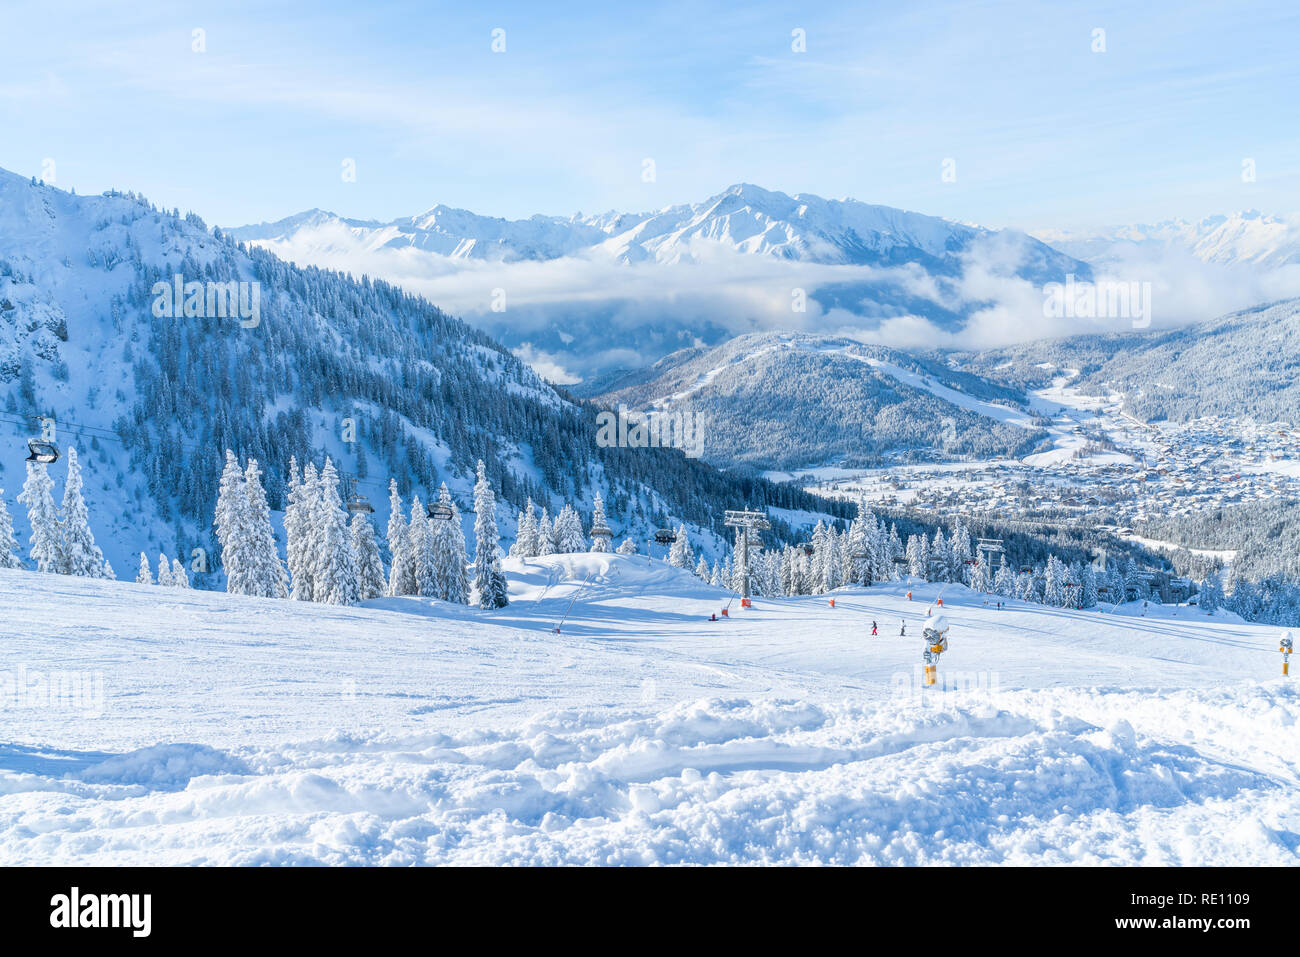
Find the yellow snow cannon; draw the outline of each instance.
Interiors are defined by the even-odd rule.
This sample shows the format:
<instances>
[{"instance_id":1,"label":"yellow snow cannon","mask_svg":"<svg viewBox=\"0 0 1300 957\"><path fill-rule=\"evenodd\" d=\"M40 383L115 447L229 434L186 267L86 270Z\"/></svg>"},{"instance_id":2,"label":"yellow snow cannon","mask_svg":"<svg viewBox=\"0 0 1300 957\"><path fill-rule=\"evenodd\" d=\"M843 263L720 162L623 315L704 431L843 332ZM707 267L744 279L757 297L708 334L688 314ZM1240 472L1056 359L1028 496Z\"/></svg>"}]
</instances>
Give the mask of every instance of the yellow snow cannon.
<instances>
[{"instance_id":1,"label":"yellow snow cannon","mask_svg":"<svg viewBox=\"0 0 1300 957\"><path fill-rule=\"evenodd\" d=\"M1289 677L1289 657L1293 650L1293 640L1292 633L1288 631L1282 637L1280 641L1280 651L1283 656L1283 660L1282 673L1284 677Z\"/></svg>"},{"instance_id":2,"label":"yellow snow cannon","mask_svg":"<svg viewBox=\"0 0 1300 957\"><path fill-rule=\"evenodd\" d=\"M923 637L925 644L923 655L924 665L924 682L926 686L933 686L937 681L937 667L940 655L948 650L948 638L949 624L943 614L938 614L929 620L923 630Z\"/></svg>"}]
</instances>

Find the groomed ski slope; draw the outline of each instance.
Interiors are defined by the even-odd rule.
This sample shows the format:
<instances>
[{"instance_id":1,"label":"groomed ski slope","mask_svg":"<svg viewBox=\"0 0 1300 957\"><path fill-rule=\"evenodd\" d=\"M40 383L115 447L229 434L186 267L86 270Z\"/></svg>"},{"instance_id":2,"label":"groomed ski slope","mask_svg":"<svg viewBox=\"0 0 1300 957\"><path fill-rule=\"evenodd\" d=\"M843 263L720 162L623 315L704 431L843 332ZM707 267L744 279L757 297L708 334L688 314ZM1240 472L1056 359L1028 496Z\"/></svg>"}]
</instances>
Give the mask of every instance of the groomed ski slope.
<instances>
[{"instance_id":1,"label":"groomed ski slope","mask_svg":"<svg viewBox=\"0 0 1300 957\"><path fill-rule=\"evenodd\" d=\"M687 574L641 557L570 555L508 564L513 604L493 613L405 597L347 609L0 570L0 864L609 864L738 863L946 864L1296 864L1300 845L1300 697L1281 676L1276 631L1188 610L1074 612L1012 602L1001 612L959 585L943 589L952 643L939 668L949 690L918 688L923 615L940 585L903 584L837 591L834 610L824 597L755 600L756 609L709 623L729 597ZM41 678L66 691L77 676L90 678L81 695L43 696ZM552 627L573 602L561 635Z\"/></svg>"}]
</instances>

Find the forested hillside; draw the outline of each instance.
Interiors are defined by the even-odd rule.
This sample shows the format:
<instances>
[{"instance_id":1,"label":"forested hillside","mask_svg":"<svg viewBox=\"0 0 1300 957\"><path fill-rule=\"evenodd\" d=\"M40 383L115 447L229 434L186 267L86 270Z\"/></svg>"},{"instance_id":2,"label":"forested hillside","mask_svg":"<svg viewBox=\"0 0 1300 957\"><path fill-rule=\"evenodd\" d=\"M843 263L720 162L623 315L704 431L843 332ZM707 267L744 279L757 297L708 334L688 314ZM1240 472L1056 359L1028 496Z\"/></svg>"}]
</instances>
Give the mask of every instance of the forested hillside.
<instances>
[{"instance_id":1,"label":"forested hillside","mask_svg":"<svg viewBox=\"0 0 1300 957\"><path fill-rule=\"evenodd\" d=\"M0 173L0 393L5 411L0 482L11 499L20 485L26 438L40 432L39 416L49 416L61 443L89 449L87 495L96 532L119 573L126 557L159 547L186 556L196 545L216 551L210 526L225 450L261 463L272 509L283 509L289 459L321 463L327 454L373 504L382 528L388 477L428 500L443 481L466 508L476 460L481 459L498 496L504 530L529 496L558 510L565 501L587 510L599 488L616 532L641 535L670 519L719 530L724 508L767 505L834 510L805 493L742 475L726 475L675 450L600 448L596 443L595 409L557 391L485 334L386 283L286 264L264 250L248 250L192 216L161 210L130 194L82 197ZM155 283L170 283L177 274L187 282L257 284L261 307L257 319L155 316Z\"/></svg>"}]
</instances>

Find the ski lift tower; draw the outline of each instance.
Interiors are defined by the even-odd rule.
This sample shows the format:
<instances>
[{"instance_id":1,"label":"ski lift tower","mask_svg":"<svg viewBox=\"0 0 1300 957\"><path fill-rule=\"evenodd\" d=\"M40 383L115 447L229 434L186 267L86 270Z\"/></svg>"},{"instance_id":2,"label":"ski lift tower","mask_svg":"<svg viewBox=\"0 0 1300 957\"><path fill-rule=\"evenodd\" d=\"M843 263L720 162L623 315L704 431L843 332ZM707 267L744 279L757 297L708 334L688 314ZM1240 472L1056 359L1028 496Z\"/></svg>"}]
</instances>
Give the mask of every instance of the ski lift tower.
<instances>
[{"instance_id":1,"label":"ski lift tower","mask_svg":"<svg viewBox=\"0 0 1300 957\"><path fill-rule=\"evenodd\" d=\"M741 582L741 591L742 607L747 607L749 600L749 568L748 557L750 544L761 544L758 533L762 530L771 529L771 524L765 512L743 510L725 510L725 526L737 528L737 537L740 548Z\"/></svg>"}]
</instances>

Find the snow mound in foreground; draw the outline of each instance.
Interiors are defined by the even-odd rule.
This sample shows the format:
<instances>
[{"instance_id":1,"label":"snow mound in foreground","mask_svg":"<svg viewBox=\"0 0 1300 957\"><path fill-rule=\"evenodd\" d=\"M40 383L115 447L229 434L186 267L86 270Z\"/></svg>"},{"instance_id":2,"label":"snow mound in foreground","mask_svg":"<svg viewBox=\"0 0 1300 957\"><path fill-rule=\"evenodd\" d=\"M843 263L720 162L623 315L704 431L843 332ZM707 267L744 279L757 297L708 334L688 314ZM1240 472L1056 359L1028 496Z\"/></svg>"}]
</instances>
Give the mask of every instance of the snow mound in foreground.
<instances>
[{"instance_id":1,"label":"snow mound in foreground","mask_svg":"<svg viewBox=\"0 0 1300 957\"><path fill-rule=\"evenodd\" d=\"M11 792L0 820L0 857L9 862L149 863L616 864L725 863L950 864L1296 864L1300 835L1294 736L1280 731L1300 719L1300 698L1291 685L1271 684L1159 694L1094 690L948 694L909 704L709 698L680 703L661 711L571 709L542 713L514 728L400 736L340 737L241 752L238 758L185 745L147 749L104 762L75 789L52 781ZM99 789L137 779L151 785L187 779L182 791L153 790L105 801ZM27 827L33 819L65 821L58 831Z\"/></svg>"},{"instance_id":2,"label":"snow mound in foreground","mask_svg":"<svg viewBox=\"0 0 1300 957\"><path fill-rule=\"evenodd\" d=\"M195 777L217 774L247 774L248 769L244 762L222 751L201 744L173 743L144 748L112 757L89 767L81 772L82 780L93 783L128 785L134 784L160 790L182 789Z\"/></svg>"}]
</instances>

